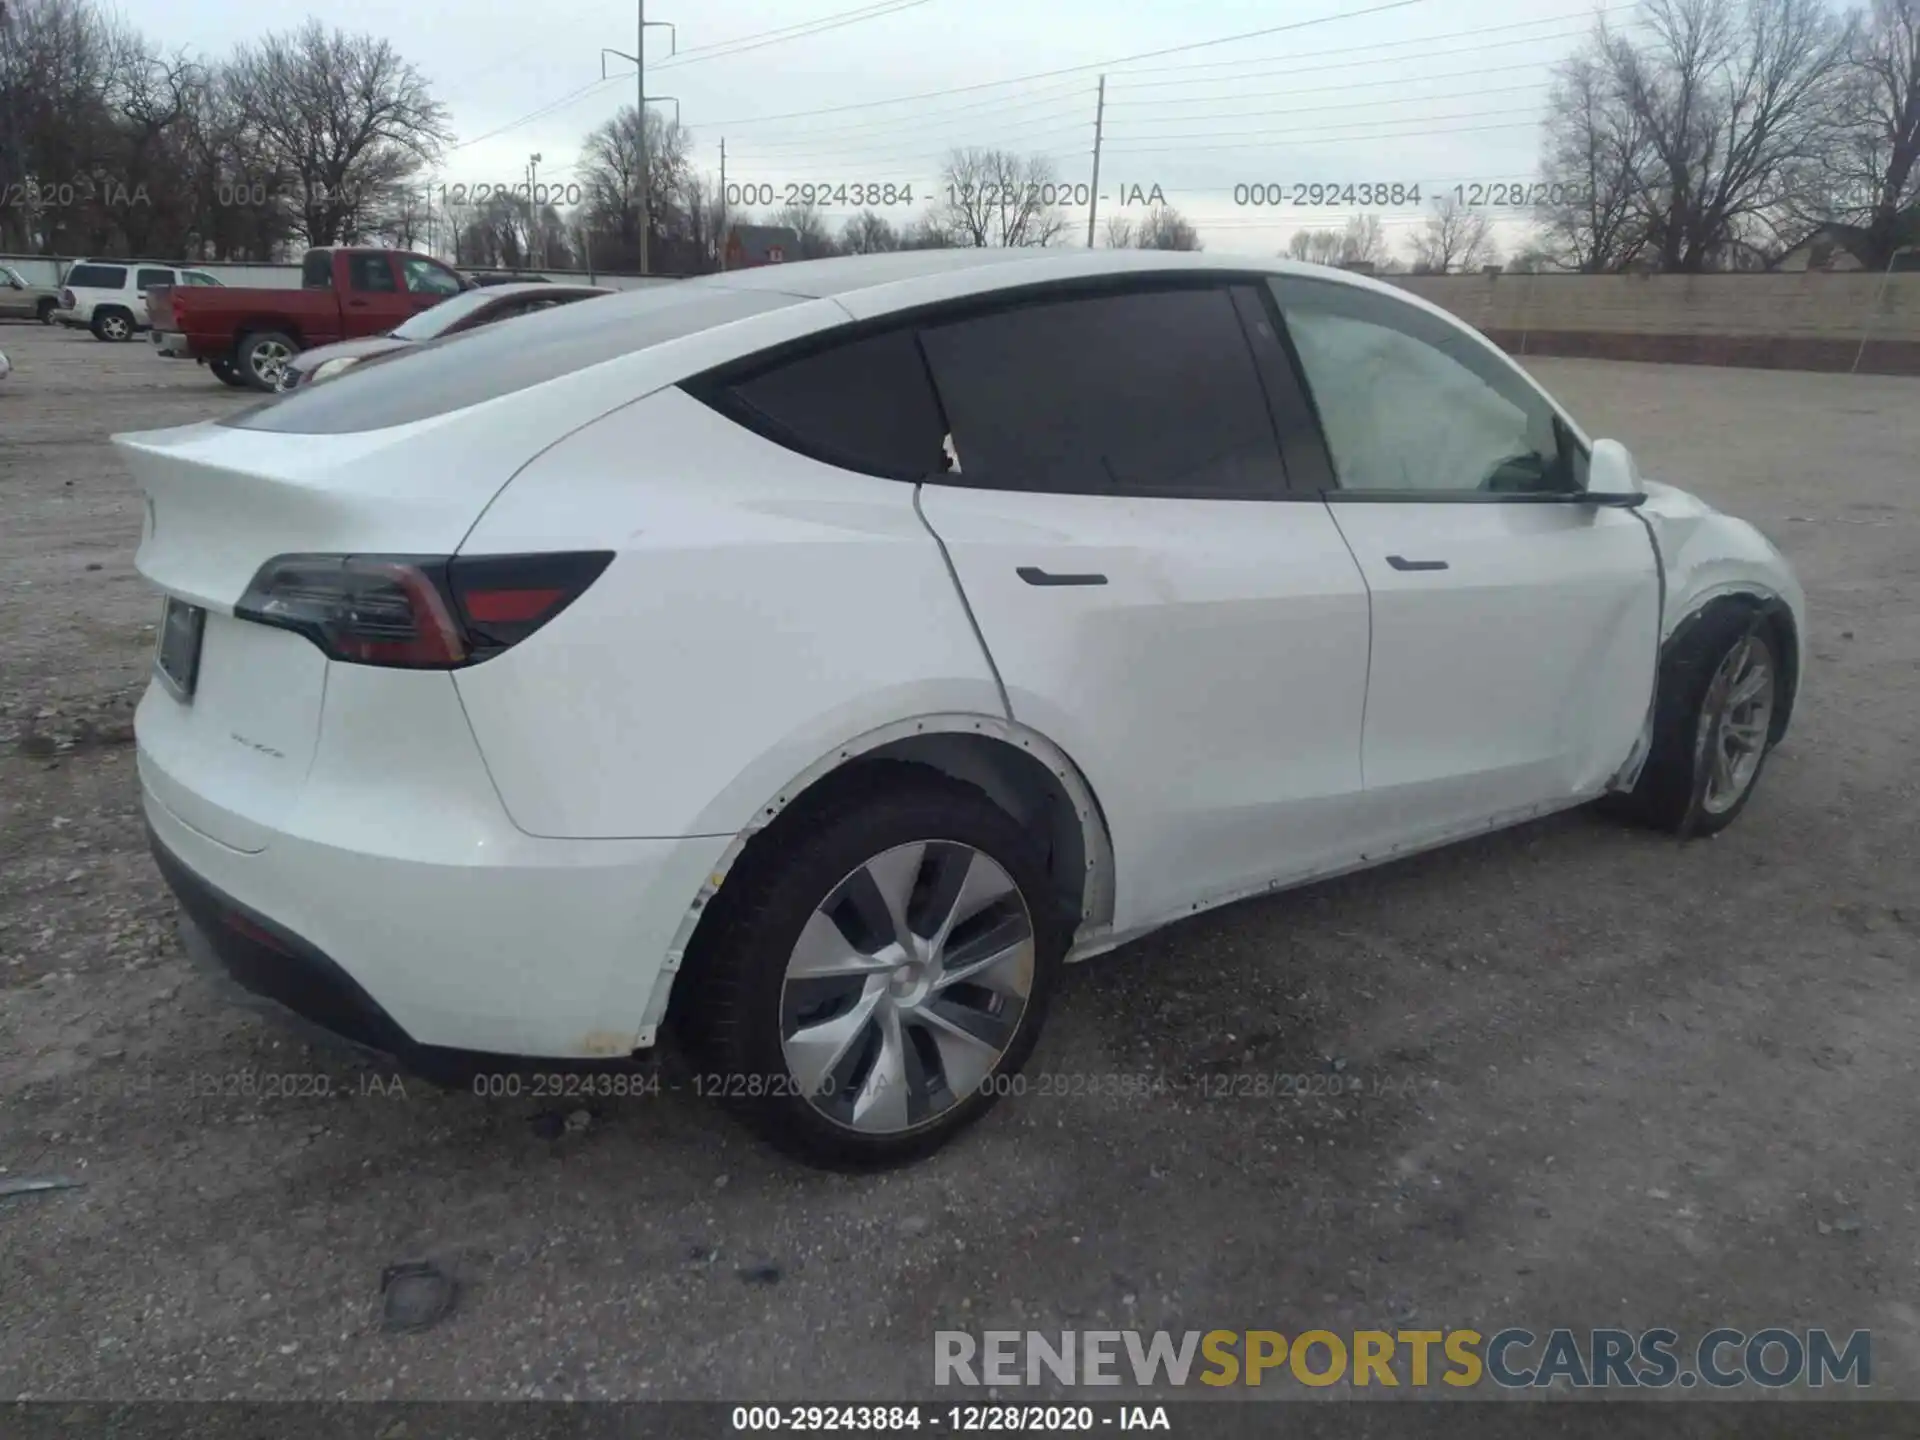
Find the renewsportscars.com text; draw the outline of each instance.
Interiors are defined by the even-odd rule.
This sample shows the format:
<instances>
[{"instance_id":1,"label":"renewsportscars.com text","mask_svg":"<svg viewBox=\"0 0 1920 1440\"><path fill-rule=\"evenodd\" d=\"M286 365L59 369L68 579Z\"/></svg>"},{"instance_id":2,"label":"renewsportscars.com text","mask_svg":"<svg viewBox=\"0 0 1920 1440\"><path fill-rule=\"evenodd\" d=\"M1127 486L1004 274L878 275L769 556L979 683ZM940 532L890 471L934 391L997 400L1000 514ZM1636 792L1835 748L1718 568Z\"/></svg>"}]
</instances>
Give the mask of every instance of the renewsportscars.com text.
<instances>
[{"instance_id":1,"label":"renewsportscars.com text","mask_svg":"<svg viewBox=\"0 0 1920 1440\"><path fill-rule=\"evenodd\" d=\"M1231 1386L1471 1387L1489 1384L1505 1389L1710 1388L1871 1385L1871 1333L1857 1329L1840 1338L1825 1329L1712 1329L1688 1343L1673 1329L1558 1328L1542 1333L1511 1326L1488 1335L1476 1330L1307 1330L1291 1336L1272 1330L1154 1331L938 1331L934 1338L934 1384L941 1386Z\"/></svg>"}]
</instances>

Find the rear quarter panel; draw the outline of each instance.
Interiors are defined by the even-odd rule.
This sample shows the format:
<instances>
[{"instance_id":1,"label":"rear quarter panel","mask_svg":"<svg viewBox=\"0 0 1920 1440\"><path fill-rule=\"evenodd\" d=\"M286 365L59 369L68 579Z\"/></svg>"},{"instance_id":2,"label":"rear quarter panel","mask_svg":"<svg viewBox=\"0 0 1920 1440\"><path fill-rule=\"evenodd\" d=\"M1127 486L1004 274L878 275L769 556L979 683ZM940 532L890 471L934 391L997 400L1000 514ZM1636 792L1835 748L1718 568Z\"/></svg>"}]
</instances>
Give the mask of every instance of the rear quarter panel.
<instances>
[{"instance_id":1,"label":"rear quarter panel","mask_svg":"<svg viewBox=\"0 0 1920 1440\"><path fill-rule=\"evenodd\" d=\"M533 835L598 838L736 834L797 776L865 732L912 717L958 713L1005 719L997 687L937 545L915 511L913 485L830 468L759 438L673 387L624 408L551 447L501 493L460 553L612 548L617 556L605 574L553 622L507 653L456 674L456 683L502 799L516 824Z\"/></svg>"}]
</instances>

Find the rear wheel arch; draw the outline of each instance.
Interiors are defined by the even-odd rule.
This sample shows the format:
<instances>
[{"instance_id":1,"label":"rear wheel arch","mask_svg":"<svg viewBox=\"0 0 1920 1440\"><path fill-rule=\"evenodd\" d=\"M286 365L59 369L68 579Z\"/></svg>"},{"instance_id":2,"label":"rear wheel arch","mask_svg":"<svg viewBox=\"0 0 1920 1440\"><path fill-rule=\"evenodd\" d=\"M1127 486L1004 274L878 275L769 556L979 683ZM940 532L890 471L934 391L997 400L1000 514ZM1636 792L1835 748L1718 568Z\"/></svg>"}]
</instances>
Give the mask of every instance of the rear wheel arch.
<instances>
[{"instance_id":1,"label":"rear wheel arch","mask_svg":"<svg viewBox=\"0 0 1920 1440\"><path fill-rule=\"evenodd\" d=\"M850 790L879 787L915 769L971 785L1037 837L1048 860L1048 876L1068 929L1082 931L1112 923L1115 877L1112 840L1105 813L1082 771L1062 749L1041 734L999 718L982 715L933 715L883 726L833 749L766 800L747 827L737 834L687 910L642 1021L640 1043L651 1043L663 1023L681 1011L691 987L677 981L684 961L697 956L699 932L721 908L725 884L742 866L767 863L778 856L782 835L817 808L843 799Z\"/></svg>"}]
</instances>

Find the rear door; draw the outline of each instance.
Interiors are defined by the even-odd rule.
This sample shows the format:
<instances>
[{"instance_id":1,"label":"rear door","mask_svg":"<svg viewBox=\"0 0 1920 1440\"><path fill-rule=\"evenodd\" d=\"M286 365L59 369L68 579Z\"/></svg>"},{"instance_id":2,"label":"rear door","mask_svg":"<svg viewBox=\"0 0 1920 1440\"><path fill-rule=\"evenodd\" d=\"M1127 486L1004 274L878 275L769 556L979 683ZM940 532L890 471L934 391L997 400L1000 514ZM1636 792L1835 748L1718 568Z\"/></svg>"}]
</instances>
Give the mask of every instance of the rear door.
<instances>
[{"instance_id":1,"label":"rear door","mask_svg":"<svg viewBox=\"0 0 1920 1440\"><path fill-rule=\"evenodd\" d=\"M164 289L172 286L175 282L175 272L169 267L146 266L136 268L134 280L135 293L132 299L132 307L137 325L145 326L151 323L147 301L149 292L157 288Z\"/></svg>"},{"instance_id":2,"label":"rear door","mask_svg":"<svg viewBox=\"0 0 1920 1440\"><path fill-rule=\"evenodd\" d=\"M1363 756L1373 822L1397 841L1419 842L1529 809L1559 806L1598 791L1630 754L1647 715L1658 650L1660 585L1652 539L1632 511L1583 503L1586 453L1549 400L1499 352L1449 320L1363 287L1279 276L1271 282L1322 424L1332 469L1324 493L1372 593L1372 648Z\"/></svg>"},{"instance_id":3,"label":"rear door","mask_svg":"<svg viewBox=\"0 0 1920 1440\"><path fill-rule=\"evenodd\" d=\"M1289 489L1279 438L1308 419L1302 402L1271 405L1260 375L1286 363L1257 288L1133 279L1123 288L1008 303L925 325L920 336L949 427L950 470L922 488L923 515L944 544L1017 719L1050 736L1082 765L1109 819L1117 862L1116 929L1152 922L1194 905L1337 865L1349 856L1361 789L1360 746L1369 635L1366 587L1323 502Z\"/></svg>"},{"instance_id":4,"label":"rear door","mask_svg":"<svg viewBox=\"0 0 1920 1440\"><path fill-rule=\"evenodd\" d=\"M348 289L341 299L341 338L354 338L388 332L416 312L414 298L401 285L394 257L386 251L348 252L346 259Z\"/></svg>"}]
</instances>

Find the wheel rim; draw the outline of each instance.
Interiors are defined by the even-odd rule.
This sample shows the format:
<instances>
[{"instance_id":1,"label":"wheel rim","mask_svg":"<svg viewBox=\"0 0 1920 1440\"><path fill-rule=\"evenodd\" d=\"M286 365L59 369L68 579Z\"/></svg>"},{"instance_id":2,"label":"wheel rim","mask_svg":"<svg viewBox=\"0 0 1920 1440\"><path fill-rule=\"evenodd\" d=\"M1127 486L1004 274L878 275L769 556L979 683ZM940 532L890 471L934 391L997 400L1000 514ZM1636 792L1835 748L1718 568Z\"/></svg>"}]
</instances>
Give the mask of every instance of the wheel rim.
<instances>
[{"instance_id":1,"label":"wheel rim","mask_svg":"<svg viewBox=\"0 0 1920 1440\"><path fill-rule=\"evenodd\" d=\"M121 317L115 315L106 317L103 321L103 331L111 338L115 340L123 339L128 332L127 322Z\"/></svg>"},{"instance_id":2,"label":"wheel rim","mask_svg":"<svg viewBox=\"0 0 1920 1440\"><path fill-rule=\"evenodd\" d=\"M293 354L287 345L277 341L270 341L257 345L252 352L251 363L255 373L264 383L277 386L286 364Z\"/></svg>"},{"instance_id":3,"label":"wheel rim","mask_svg":"<svg viewBox=\"0 0 1920 1440\"><path fill-rule=\"evenodd\" d=\"M795 1089L820 1113L838 1125L866 1134L892 1134L926 1126L975 1092L994 1075L1021 1026L1034 980L1034 930L1025 899L1007 871L991 856L957 841L923 841L897 846L868 860L845 877L809 917L787 961L779 1016L783 1053Z\"/></svg>"},{"instance_id":4,"label":"wheel rim","mask_svg":"<svg viewBox=\"0 0 1920 1440\"><path fill-rule=\"evenodd\" d=\"M1723 814L1739 802L1753 783L1767 746L1776 687L1774 661L1770 648L1762 637L1751 633L1733 646L1717 669L1702 706L1697 753L1707 775L1702 805L1709 814Z\"/></svg>"}]
</instances>

